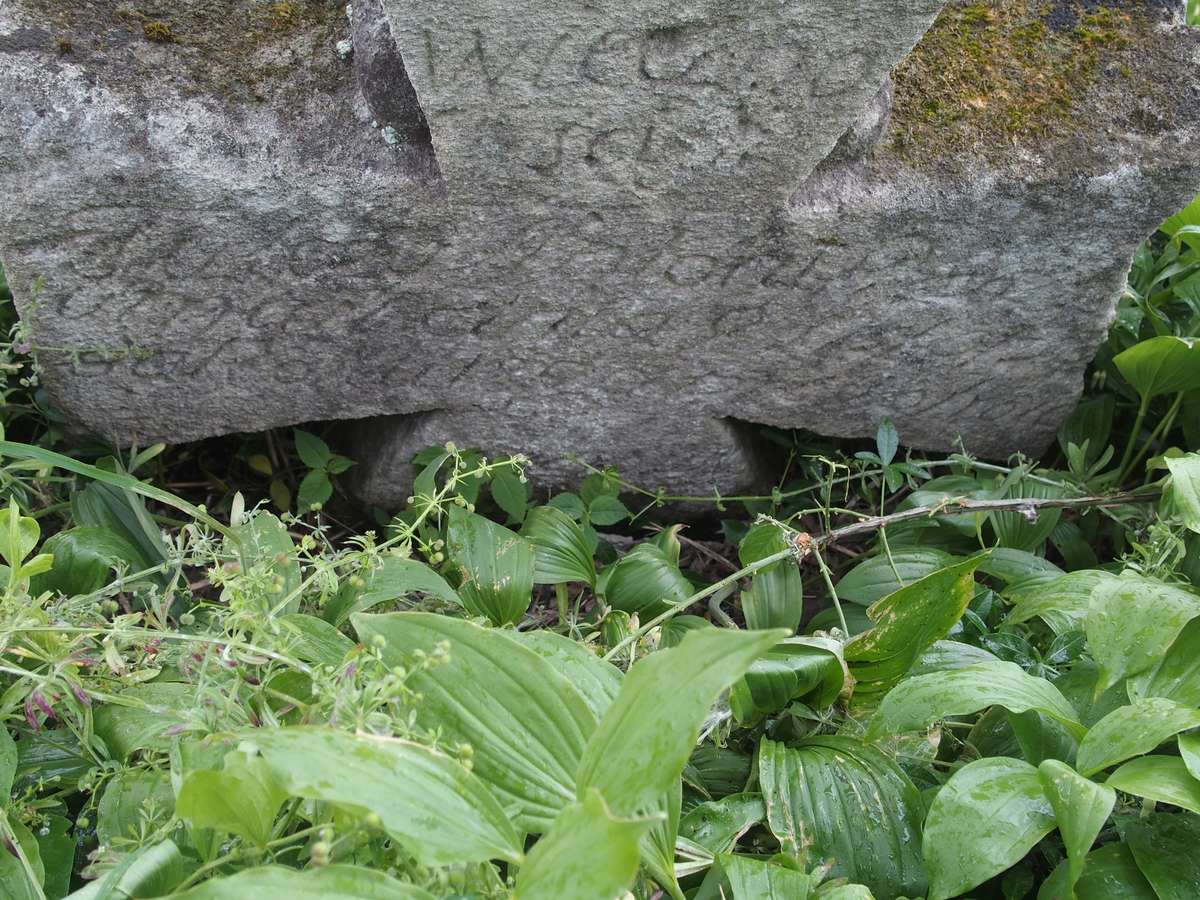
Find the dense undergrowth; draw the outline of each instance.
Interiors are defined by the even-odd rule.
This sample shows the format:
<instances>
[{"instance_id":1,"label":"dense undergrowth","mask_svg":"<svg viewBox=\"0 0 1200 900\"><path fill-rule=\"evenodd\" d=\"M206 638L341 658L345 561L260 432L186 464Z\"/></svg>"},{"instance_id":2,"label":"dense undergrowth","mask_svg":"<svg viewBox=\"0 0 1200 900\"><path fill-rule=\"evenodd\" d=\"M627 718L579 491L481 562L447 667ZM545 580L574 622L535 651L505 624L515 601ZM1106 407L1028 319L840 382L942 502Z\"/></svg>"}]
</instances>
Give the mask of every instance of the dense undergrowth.
<instances>
[{"instance_id":1,"label":"dense undergrowth","mask_svg":"<svg viewBox=\"0 0 1200 900\"><path fill-rule=\"evenodd\" d=\"M790 455L777 489L762 498L713 498L723 522L719 533L671 524L669 497L594 470L576 491L545 498L521 457L495 459L448 445L423 452L407 509L363 531L336 489L350 463L309 432L252 436L188 448L117 451L65 441L39 387L35 348L0 302L15 339L0 349L4 407L0 467L0 896L7 898L258 898L277 892L328 898L787 898L1200 897L1200 453L1200 263L1200 207L1192 206L1144 247L1078 409L1043 462L902 453L895 429L884 420L873 449L843 452L771 433Z\"/></svg>"}]
</instances>

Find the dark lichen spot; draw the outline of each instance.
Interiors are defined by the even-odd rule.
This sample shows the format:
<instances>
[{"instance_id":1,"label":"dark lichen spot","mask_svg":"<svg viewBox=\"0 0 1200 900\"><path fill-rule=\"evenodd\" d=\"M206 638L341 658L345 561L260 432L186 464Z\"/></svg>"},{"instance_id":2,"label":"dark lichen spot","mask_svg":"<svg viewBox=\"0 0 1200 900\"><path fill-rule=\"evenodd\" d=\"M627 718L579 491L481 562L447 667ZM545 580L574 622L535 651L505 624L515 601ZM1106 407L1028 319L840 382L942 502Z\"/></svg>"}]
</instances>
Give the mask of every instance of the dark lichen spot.
<instances>
[{"instance_id":1,"label":"dark lichen spot","mask_svg":"<svg viewBox=\"0 0 1200 900\"><path fill-rule=\"evenodd\" d=\"M55 40L56 48L59 54L64 56L72 52L73 46L73 42L64 38L60 37Z\"/></svg>"}]
</instances>

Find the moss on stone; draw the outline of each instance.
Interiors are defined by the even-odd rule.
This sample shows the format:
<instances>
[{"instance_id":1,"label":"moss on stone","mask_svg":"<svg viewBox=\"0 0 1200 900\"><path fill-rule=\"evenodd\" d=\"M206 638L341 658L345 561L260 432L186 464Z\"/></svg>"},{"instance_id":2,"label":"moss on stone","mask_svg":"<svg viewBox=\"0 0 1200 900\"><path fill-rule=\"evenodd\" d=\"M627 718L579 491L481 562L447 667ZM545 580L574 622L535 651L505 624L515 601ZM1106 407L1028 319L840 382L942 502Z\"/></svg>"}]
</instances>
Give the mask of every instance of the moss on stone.
<instances>
[{"instance_id":1,"label":"moss on stone","mask_svg":"<svg viewBox=\"0 0 1200 900\"><path fill-rule=\"evenodd\" d=\"M1130 83L1134 72L1129 57L1154 40L1154 20L1141 3L1041 3L1024 0L951 0L914 51L896 68L894 102L889 132L889 147L908 163L919 165L955 157L998 158L1073 130L1095 129L1110 116L1138 105L1154 87ZM1113 110L1102 110L1101 94L1109 100ZM1127 83L1112 84L1114 77Z\"/></svg>"}]
</instances>

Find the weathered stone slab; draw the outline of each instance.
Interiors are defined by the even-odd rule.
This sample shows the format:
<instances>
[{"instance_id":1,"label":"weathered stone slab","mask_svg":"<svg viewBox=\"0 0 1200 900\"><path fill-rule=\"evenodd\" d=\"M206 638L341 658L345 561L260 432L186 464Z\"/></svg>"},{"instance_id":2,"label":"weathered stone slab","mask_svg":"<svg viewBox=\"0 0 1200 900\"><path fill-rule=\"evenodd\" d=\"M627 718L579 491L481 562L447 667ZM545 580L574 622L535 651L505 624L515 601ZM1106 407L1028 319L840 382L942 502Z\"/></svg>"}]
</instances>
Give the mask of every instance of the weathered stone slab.
<instances>
[{"instance_id":1,"label":"weathered stone slab","mask_svg":"<svg viewBox=\"0 0 1200 900\"><path fill-rule=\"evenodd\" d=\"M129 14L113 1L9 0L0 10L0 252L41 345L82 351L42 354L51 395L74 420L117 441L176 440L318 419L370 419L354 428L363 494L384 503L405 497L405 458L424 444L448 439L531 454L544 481L569 480L568 453L619 466L638 481L690 491L733 488L755 477L754 431L733 419L849 436L871 434L880 415L892 415L909 443L944 448L960 436L974 452L991 455L1043 446L1070 408L1138 240L1198 190L1196 36L1136 7L1103 24L1104 51L1092 49L1092 18L1037 39L1081 54L1060 85L1079 101L1046 97L959 95L917 77L938 59L909 59L898 73L894 116L887 77L935 18L941 0L870 0L849 20L837 0L598 0L570 5L559 0L358 0L349 18L334 5L162 0ZM945 28L1005 31L955 3ZM997 138L993 121L1014 123Z\"/></svg>"}]
</instances>

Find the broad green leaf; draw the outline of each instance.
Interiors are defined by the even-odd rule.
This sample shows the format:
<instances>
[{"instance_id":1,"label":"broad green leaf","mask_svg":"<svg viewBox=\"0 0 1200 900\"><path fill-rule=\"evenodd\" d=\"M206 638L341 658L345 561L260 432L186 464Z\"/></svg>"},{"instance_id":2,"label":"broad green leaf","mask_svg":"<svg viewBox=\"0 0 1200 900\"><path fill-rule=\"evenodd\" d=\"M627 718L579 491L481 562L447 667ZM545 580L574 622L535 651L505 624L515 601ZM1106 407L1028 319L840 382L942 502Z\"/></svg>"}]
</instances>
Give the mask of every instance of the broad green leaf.
<instances>
[{"instance_id":1,"label":"broad green leaf","mask_svg":"<svg viewBox=\"0 0 1200 900\"><path fill-rule=\"evenodd\" d=\"M53 556L54 562L51 570L35 579L31 587L32 592L53 591L69 596L91 593L109 583L113 571L123 566L130 572L139 570L141 556L137 548L116 532L99 528L79 527L57 533L46 540L42 551Z\"/></svg>"},{"instance_id":2,"label":"broad green leaf","mask_svg":"<svg viewBox=\"0 0 1200 900\"><path fill-rule=\"evenodd\" d=\"M175 807L175 796L168 771L161 768L130 768L118 772L105 786L97 806L96 827L97 837L102 845L112 846L115 839L131 840L137 838L143 822L164 825L170 821Z\"/></svg>"},{"instance_id":3,"label":"broad green leaf","mask_svg":"<svg viewBox=\"0 0 1200 900\"><path fill-rule=\"evenodd\" d=\"M297 514L302 516L310 512L321 508L328 502L333 492L333 486L328 472L322 469L309 471L303 478L297 489L296 499L297 505Z\"/></svg>"},{"instance_id":4,"label":"broad green leaf","mask_svg":"<svg viewBox=\"0 0 1200 900\"><path fill-rule=\"evenodd\" d=\"M487 519L456 506L450 506L447 536L448 556L461 578L458 594L467 610L474 615L486 617L497 625L514 624L520 620L530 603L534 578L535 562L533 545L519 535Z\"/></svg>"},{"instance_id":5,"label":"broad green leaf","mask_svg":"<svg viewBox=\"0 0 1200 900\"><path fill-rule=\"evenodd\" d=\"M414 559L388 555L367 571L354 578L347 579L323 612L324 618L338 627L354 613L366 611L379 605L415 594L427 595L457 606L463 605L460 597L440 575L427 565Z\"/></svg>"},{"instance_id":6,"label":"broad green leaf","mask_svg":"<svg viewBox=\"0 0 1200 900\"><path fill-rule=\"evenodd\" d=\"M1094 592L1100 585L1116 581L1116 576L1099 570L1082 570L1053 578L1049 580L1014 584L1004 594L1016 606L1004 622L1007 626L1040 617L1057 635L1083 629Z\"/></svg>"},{"instance_id":7,"label":"broad green leaf","mask_svg":"<svg viewBox=\"0 0 1200 900\"><path fill-rule=\"evenodd\" d=\"M838 595L841 600L866 606L902 588L952 564L955 558L941 550L918 548L893 550L890 561L886 554L875 555L855 566L836 585Z\"/></svg>"},{"instance_id":8,"label":"broad green leaf","mask_svg":"<svg viewBox=\"0 0 1200 900\"><path fill-rule=\"evenodd\" d=\"M5 806L10 796L18 765L18 747L6 728L0 723L0 807Z\"/></svg>"},{"instance_id":9,"label":"broad green leaf","mask_svg":"<svg viewBox=\"0 0 1200 900\"><path fill-rule=\"evenodd\" d=\"M959 769L939 791L930 806L923 837L924 859L931 883L929 900L946 900L970 890L1016 863L1056 825L1053 809L1043 792L1037 769L1023 761L1002 757L991 757L974 761Z\"/></svg>"},{"instance_id":10,"label":"broad green leaf","mask_svg":"<svg viewBox=\"0 0 1200 900\"><path fill-rule=\"evenodd\" d=\"M1163 335L1140 342L1114 357L1113 362L1122 375L1144 399L1200 388L1200 347L1194 339Z\"/></svg>"},{"instance_id":11,"label":"broad green leaf","mask_svg":"<svg viewBox=\"0 0 1200 900\"><path fill-rule=\"evenodd\" d=\"M776 862L749 857L728 855L717 858L696 895L694 900L806 900L811 897L814 884L818 879L804 872Z\"/></svg>"},{"instance_id":12,"label":"broad green leaf","mask_svg":"<svg viewBox=\"0 0 1200 900\"><path fill-rule=\"evenodd\" d=\"M222 771L201 769L186 774L176 802L176 814L196 828L209 828L234 834L263 849L271 837L276 813L288 796L276 780L268 764L261 758L234 751L227 756Z\"/></svg>"},{"instance_id":13,"label":"broad green leaf","mask_svg":"<svg viewBox=\"0 0 1200 900\"><path fill-rule=\"evenodd\" d=\"M327 621L302 613L294 613L278 617L275 623L282 635L286 638L289 652L302 661L314 665L339 666L356 645Z\"/></svg>"},{"instance_id":14,"label":"broad green leaf","mask_svg":"<svg viewBox=\"0 0 1200 900\"><path fill-rule=\"evenodd\" d=\"M164 682L137 685L127 688L118 695L119 700L95 707L94 714L94 731L105 743L114 760L123 760L136 750L146 749L167 750L172 738L166 733L172 726L182 724L188 711L194 705L195 687L184 683Z\"/></svg>"},{"instance_id":15,"label":"broad green leaf","mask_svg":"<svg viewBox=\"0 0 1200 900\"><path fill-rule=\"evenodd\" d=\"M66 727L49 729L22 735L18 743L17 779L34 781L56 779L55 784L59 787L73 788L78 782L95 764L91 754L83 749L75 735Z\"/></svg>"},{"instance_id":16,"label":"broad green leaf","mask_svg":"<svg viewBox=\"0 0 1200 900\"><path fill-rule=\"evenodd\" d=\"M543 658L561 675L576 688L598 721L607 710L620 691L622 673L617 667L597 656L583 644L548 630L537 630L526 632L507 631L503 633Z\"/></svg>"},{"instance_id":17,"label":"broad green leaf","mask_svg":"<svg viewBox=\"0 0 1200 900\"><path fill-rule=\"evenodd\" d=\"M1190 813L1167 814L1159 812L1142 821L1131 823L1126 831L1126 841L1139 868L1151 885L1160 900L1192 900L1200 895L1200 855L1196 852L1200 844L1200 818Z\"/></svg>"},{"instance_id":18,"label":"broad green leaf","mask_svg":"<svg viewBox=\"0 0 1200 900\"><path fill-rule=\"evenodd\" d=\"M1195 532L1200 532L1200 453L1190 453L1185 456L1176 458L1166 458L1164 461L1172 477L1171 495L1176 512L1180 515L1186 527Z\"/></svg>"},{"instance_id":19,"label":"broad green leaf","mask_svg":"<svg viewBox=\"0 0 1200 900\"><path fill-rule=\"evenodd\" d=\"M1200 779L1200 732L1180 735L1178 742L1181 757L1184 761L1186 767L1191 775L1196 779Z\"/></svg>"},{"instance_id":20,"label":"broad green leaf","mask_svg":"<svg viewBox=\"0 0 1200 900\"><path fill-rule=\"evenodd\" d=\"M1078 745L1077 731L1073 732L1056 719L1036 711L1030 710L1021 713L1006 713L1011 730L1018 743L1021 758L1036 766L1047 760L1060 761L1074 765ZM984 754L980 755L1009 755L1005 754Z\"/></svg>"},{"instance_id":21,"label":"broad green leaf","mask_svg":"<svg viewBox=\"0 0 1200 900\"><path fill-rule=\"evenodd\" d=\"M563 808L575 800L576 770L598 721L581 694L545 657L498 631L440 615L416 612L381 615L357 614L352 619L361 641L384 638L383 657L390 665L409 665L414 651L430 652L441 640L449 643L449 662L411 674L409 684L423 696L416 709L418 720L425 728L440 728L446 741L465 743L473 749L473 772L489 786L504 805L516 809L515 820L523 830L543 834Z\"/></svg>"},{"instance_id":22,"label":"broad green leaf","mask_svg":"<svg viewBox=\"0 0 1200 900\"><path fill-rule=\"evenodd\" d=\"M520 838L499 803L480 779L454 760L429 748L402 740L363 734L352 735L317 726L289 728L261 729L243 733L243 739L259 751L277 781L289 795L327 802L364 814L371 811L379 815L384 828L424 865L433 866L478 862L496 858L518 862L522 856Z\"/></svg>"},{"instance_id":23,"label":"broad green leaf","mask_svg":"<svg viewBox=\"0 0 1200 900\"><path fill-rule=\"evenodd\" d=\"M1034 521L1030 521L1024 511L993 511L987 515L1000 547L1034 552L1039 551L1061 518L1062 510L1055 508L1044 508L1033 512ZM1048 485L1039 481L1018 480L1009 482L998 494L998 499L1012 499L1018 497L1048 498L1063 496L1064 488Z\"/></svg>"},{"instance_id":24,"label":"broad green leaf","mask_svg":"<svg viewBox=\"0 0 1200 900\"><path fill-rule=\"evenodd\" d=\"M698 804L682 817L679 829L680 835L701 846L714 855L730 852L739 837L766 817L766 810L762 795L758 793L736 793L718 799Z\"/></svg>"},{"instance_id":25,"label":"broad green leaf","mask_svg":"<svg viewBox=\"0 0 1200 900\"><path fill-rule=\"evenodd\" d=\"M786 532L779 526L772 522L764 521L753 525L738 544L738 555L742 566L748 566L759 560L777 553L788 548L790 542ZM783 566L788 561L783 560L759 570L759 574L772 571Z\"/></svg>"},{"instance_id":26,"label":"broad green leaf","mask_svg":"<svg viewBox=\"0 0 1200 900\"><path fill-rule=\"evenodd\" d=\"M514 900L560 900L567 897L592 898L614 898L629 888L637 872L640 857L639 842L653 822L645 819L626 820L617 819L610 813L598 791L590 789L580 801L567 807L561 812L551 828L530 852L517 877Z\"/></svg>"},{"instance_id":27,"label":"broad green leaf","mask_svg":"<svg viewBox=\"0 0 1200 900\"><path fill-rule=\"evenodd\" d=\"M890 418L884 417L880 422L876 435L877 453L885 466L890 464L894 459L899 446L899 436L896 426Z\"/></svg>"},{"instance_id":28,"label":"broad green leaf","mask_svg":"<svg viewBox=\"0 0 1200 900\"><path fill-rule=\"evenodd\" d=\"M700 780L703 786L711 796L723 796L744 791L749 780L753 765L753 758L749 755L730 748L705 744L694 751L689 760L689 768Z\"/></svg>"},{"instance_id":29,"label":"broad green leaf","mask_svg":"<svg viewBox=\"0 0 1200 900\"><path fill-rule=\"evenodd\" d=\"M631 513L615 495L601 494L590 501L588 508L588 518L592 525L603 527L613 525L630 517Z\"/></svg>"},{"instance_id":30,"label":"broad green leaf","mask_svg":"<svg viewBox=\"0 0 1200 900\"><path fill-rule=\"evenodd\" d=\"M621 692L600 723L587 746L577 772L576 791L582 797L590 787L598 789L614 812L625 817L653 807L678 779L713 703L758 657L785 636L783 631L743 632L716 629L689 633L678 647L655 652L637 662L623 680Z\"/></svg>"},{"instance_id":31,"label":"broad green leaf","mask_svg":"<svg viewBox=\"0 0 1200 900\"><path fill-rule=\"evenodd\" d=\"M1179 732L1200 726L1200 711L1163 698L1146 698L1114 710L1090 728L1080 744L1075 764L1082 775L1089 776L1132 757L1148 753Z\"/></svg>"},{"instance_id":32,"label":"broad green leaf","mask_svg":"<svg viewBox=\"0 0 1200 900\"><path fill-rule=\"evenodd\" d=\"M981 663L999 661L997 657L989 651L971 644L947 640L940 640L931 645L909 671L910 676L924 675L935 672L961 669Z\"/></svg>"},{"instance_id":33,"label":"broad green leaf","mask_svg":"<svg viewBox=\"0 0 1200 900\"><path fill-rule=\"evenodd\" d=\"M992 706L1001 706L1015 714L1032 710L1051 716L1079 734L1083 733L1076 711L1056 687L1043 678L1030 675L1014 663L999 661L979 664L955 670L908 678L891 690L883 699L868 728L868 740L887 734L923 730L936 721L952 716L970 715Z\"/></svg>"},{"instance_id":34,"label":"broad green leaf","mask_svg":"<svg viewBox=\"0 0 1200 900\"><path fill-rule=\"evenodd\" d=\"M327 443L319 437L301 429L293 429L294 442L297 453L304 465L311 469L324 470L332 457L332 453Z\"/></svg>"},{"instance_id":35,"label":"broad green leaf","mask_svg":"<svg viewBox=\"0 0 1200 900\"><path fill-rule=\"evenodd\" d=\"M169 554L160 529L146 510L142 496L131 487L119 487L109 482L92 483L71 496L72 517L78 525L108 531L116 535L123 541L136 548L138 556L136 569L141 571L163 563ZM126 478L137 485L141 483L129 476L117 476L112 473L105 473L115 478Z\"/></svg>"},{"instance_id":36,"label":"broad green leaf","mask_svg":"<svg viewBox=\"0 0 1200 900\"><path fill-rule=\"evenodd\" d=\"M500 469L493 474L490 484L491 494L496 503L512 521L519 523L523 521L526 515L527 503L527 486L512 469Z\"/></svg>"},{"instance_id":37,"label":"broad green leaf","mask_svg":"<svg viewBox=\"0 0 1200 900\"><path fill-rule=\"evenodd\" d=\"M660 614L672 604L685 600L696 591L677 566L670 562L662 550L650 544L640 544L613 565L604 583L603 596L607 603L614 608L632 614L637 613L645 620Z\"/></svg>"},{"instance_id":38,"label":"broad green leaf","mask_svg":"<svg viewBox=\"0 0 1200 900\"><path fill-rule=\"evenodd\" d=\"M39 847L39 853L44 869L43 889L48 900L59 900L70 892L70 883L74 872L76 844L74 837L70 833L72 822L62 816L50 815L35 836Z\"/></svg>"},{"instance_id":39,"label":"broad green leaf","mask_svg":"<svg viewBox=\"0 0 1200 900\"><path fill-rule=\"evenodd\" d=\"M831 874L869 887L878 897L923 896L927 884L919 844L924 807L919 792L897 764L879 750L845 736L824 736L801 741L793 748L763 738L759 752L759 777L769 825L785 851L814 865L826 859L832 862Z\"/></svg>"},{"instance_id":40,"label":"broad green leaf","mask_svg":"<svg viewBox=\"0 0 1200 900\"><path fill-rule=\"evenodd\" d=\"M1117 579L1100 584L1094 589L1085 624L1088 646L1100 669L1099 689L1103 690L1125 677L1145 671L1161 659L1188 621L1200 615L1200 597L1178 587L1145 577L1126 573Z\"/></svg>"},{"instance_id":41,"label":"broad green leaf","mask_svg":"<svg viewBox=\"0 0 1200 900\"><path fill-rule=\"evenodd\" d=\"M987 553L977 571L999 579L1007 584L1018 583L1033 576L1061 576L1065 574L1062 569L1043 557L1027 551L1010 547L996 547Z\"/></svg>"},{"instance_id":42,"label":"broad green leaf","mask_svg":"<svg viewBox=\"0 0 1200 900\"><path fill-rule=\"evenodd\" d=\"M1159 802L1171 804L1200 814L1200 781L1190 773L1183 759L1171 756L1143 756L1126 762L1110 775L1105 783L1114 789Z\"/></svg>"},{"instance_id":43,"label":"broad green leaf","mask_svg":"<svg viewBox=\"0 0 1200 900\"><path fill-rule=\"evenodd\" d=\"M1072 860L1064 860L1043 884L1037 896L1039 900L1136 900L1160 900L1138 867L1128 847L1121 843L1106 844L1087 855L1081 876L1071 892Z\"/></svg>"},{"instance_id":44,"label":"broad green leaf","mask_svg":"<svg viewBox=\"0 0 1200 900\"><path fill-rule=\"evenodd\" d=\"M139 849L95 881L69 895L68 900L141 900L145 898L163 897L176 888L185 878L185 865L183 856L174 842L168 839Z\"/></svg>"},{"instance_id":45,"label":"broad green leaf","mask_svg":"<svg viewBox=\"0 0 1200 900\"><path fill-rule=\"evenodd\" d=\"M248 572L256 568L273 578L274 582L267 597L264 612L275 607L277 603L297 590L301 583L301 571L295 548L287 529L279 519L271 513L259 510L253 517L232 528L237 538L243 568ZM297 593L279 612L285 614L299 612L300 598Z\"/></svg>"},{"instance_id":46,"label":"broad green leaf","mask_svg":"<svg viewBox=\"0 0 1200 900\"><path fill-rule=\"evenodd\" d=\"M1189 622L1174 640L1164 656L1148 669L1129 679L1127 683L1130 697L1136 699L1143 697L1161 697L1174 700L1189 707L1200 707L1200 617Z\"/></svg>"},{"instance_id":47,"label":"broad green leaf","mask_svg":"<svg viewBox=\"0 0 1200 900\"><path fill-rule=\"evenodd\" d=\"M33 834L22 824L15 821L9 816L5 825L0 819L0 896L7 900L42 900L41 889L44 878L44 867L40 857L40 848ZM37 883L33 885L24 867L14 851L18 847L25 857ZM5 830L10 830L15 842L13 849L8 848L10 837Z\"/></svg>"},{"instance_id":48,"label":"broad green leaf","mask_svg":"<svg viewBox=\"0 0 1200 900\"><path fill-rule=\"evenodd\" d=\"M1085 778L1063 763L1055 760L1046 760L1039 765L1038 772L1044 792L1050 803L1068 855L1069 863L1066 878L1066 893L1070 895L1083 870L1087 856L1109 817L1116 802L1116 795L1113 789Z\"/></svg>"},{"instance_id":49,"label":"broad green leaf","mask_svg":"<svg viewBox=\"0 0 1200 900\"><path fill-rule=\"evenodd\" d=\"M535 584L557 584L567 582L583 582L594 586L596 579L595 561L582 530L576 521L556 507L546 505L534 508L527 514L521 533L535 548Z\"/></svg>"},{"instance_id":50,"label":"broad green leaf","mask_svg":"<svg viewBox=\"0 0 1200 900\"><path fill-rule=\"evenodd\" d=\"M266 897L277 897L289 900L434 900L433 895L413 885L402 883L382 872L355 866L333 865L299 872L282 866L266 866L248 869L227 877L210 880L182 893L173 894L163 900L261 900Z\"/></svg>"},{"instance_id":51,"label":"broad green leaf","mask_svg":"<svg viewBox=\"0 0 1200 900\"><path fill-rule=\"evenodd\" d=\"M747 627L753 630L780 627L794 633L798 628L803 615L803 589L800 570L792 560L784 560L768 571L754 573L749 589L741 593L741 605Z\"/></svg>"},{"instance_id":52,"label":"broad green leaf","mask_svg":"<svg viewBox=\"0 0 1200 900\"><path fill-rule=\"evenodd\" d=\"M745 676L734 685L730 697L730 705L736 719L741 725L754 724L769 714L780 711L794 700L801 700L816 708L824 708L836 701L845 684L846 672L840 655L842 646L835 641L817 638L794 637L781 642L752 663Z\"/></svg>"},{"instance_id":53,"label":"broad green leaf","mask_svg":"<svg viewBox=\"0 0 1200 900\"><path fill-rule=\"evenodd\" d=\"M675 863L678 832L682 810L682 780L678 780L671 785L653 813L645 817L649 818L660 817L641 839L642 864L647 874L675 900L683 900L682 892L676 878Z\"/></svg>"},{"instance_id":54,"label":"broad green leaf","mask_svg":"<svg viewBox=\"0 0 1200 900\"><path fill-rule=\"evenodd\" d=\"M845 646L844 655L857 684L856 695L865 696L885 691L901 679L932 644L945 637L962 616L974 592L974 571L982 561L982 557L976 557L936 571L884 597L869 608L868 613L875 624L872 629L851 639Z\"/></svg>"}]
</instances>

